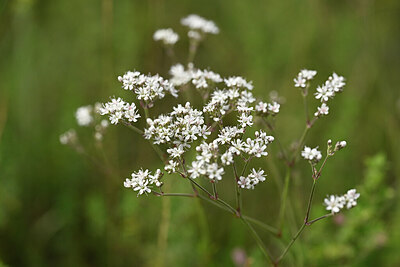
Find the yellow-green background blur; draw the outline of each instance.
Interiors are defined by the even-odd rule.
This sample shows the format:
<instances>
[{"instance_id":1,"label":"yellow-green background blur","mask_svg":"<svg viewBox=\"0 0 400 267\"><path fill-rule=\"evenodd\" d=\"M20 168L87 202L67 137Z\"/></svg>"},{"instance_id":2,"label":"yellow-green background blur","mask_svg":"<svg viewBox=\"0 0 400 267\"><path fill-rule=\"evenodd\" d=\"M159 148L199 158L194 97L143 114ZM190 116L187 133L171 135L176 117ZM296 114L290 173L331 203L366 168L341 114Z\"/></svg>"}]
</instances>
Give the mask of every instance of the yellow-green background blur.
<instances>
[{"instance_id":1,"label":"yellow-green background blur","mask_svg":"<svg viewBox=\"0 0 400 267\"><path fill-rule=\"evenodd\" d=\"M347 140L348 146L329 162L318 184L311 217L324 215L322 200L328 194L341 194L354 187L362 193L357 207L334 219L330 218L320 222L307 229L285 259L282 266L400 266L400 210L398 193L400 168L400 0L279 0L274 1L214 0L191 1L67 0L0 0L0 265L14 266L233 266L232 251L244 251L253 266L264 266L264 259L256 244L240 222L212 206L203 203L205 213L201 213L201 206L193 199L163 199L152 196L137 198L134 192L123 188L122 181L133 171L141 167L153 169L162 167L149 145L128 129L121 126L110 127L104 139L104 151L115 171L112 175L106 174L88 160L59 143L59 135L70 128L76 127L74 113L77 107L107 100L110 95L123 96L130 102L135 98L121 89L116 77L129 69L166 75L171 63L160 45L152 40L152 34L157 28L173 27L182 37L176 47L179 58L185 64L187 47L186 30L178 23L183 16L194 13L215 21L221 31L219 35L207 37L194 61L199 68L209 68L224 76L241 75L254 82L254 93L267 99L270 91L275 90L286 100L277 119L277 132L286 148L300 136L304 126L304 116L301 95L293 85L293 78L302 67L319 70L312 88L321 83L334 71L347 78L346 89L331 102L330 115L318 121L305 143L324 150L326 139ZM269 159L279 167L274 171L263 161L258 162L269 174L267 182L244 194L244 209L247 214L271 224L276 223L280 200L273 176L284 172L284 165L276 158L277 146L271 145ZM285 228L284 243L302 222L311 181L308 164L300 162L293 175L290 194L295 214L294 222ZM191 188L174 175L170 180L171 191L182 192ZM264 239L275 256L283 249L275 239L261 232ZM221 194L229 201L234 201L231 184L227 183ZM80 136L89 141L91 132L79 129ZM93 148L90 153L100 158L104 156ZM311 102L313 111L317 104L316 100ZM157 103L168 105L168 100Z\"/></svg>"}]
</instances>

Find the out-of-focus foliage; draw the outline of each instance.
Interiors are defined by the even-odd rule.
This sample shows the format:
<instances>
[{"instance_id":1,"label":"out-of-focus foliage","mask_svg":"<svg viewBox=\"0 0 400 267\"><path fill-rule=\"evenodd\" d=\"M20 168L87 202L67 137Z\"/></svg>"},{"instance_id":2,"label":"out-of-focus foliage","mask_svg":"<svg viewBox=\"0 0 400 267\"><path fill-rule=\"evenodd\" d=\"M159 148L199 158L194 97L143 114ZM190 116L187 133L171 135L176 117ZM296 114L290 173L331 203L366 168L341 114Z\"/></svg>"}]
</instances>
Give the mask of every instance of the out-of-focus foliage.
<instances>
[{"instance_id":1,"label":"out-of-focus foliage","mask_svg":"<svg viewBox=\"0 0 400 267\"><path fill-rule=\"evenodd\" d=\"M121 127L110 127L102 147L92 146L90 152L96 161L108 162L106 173L90 160L59 144L59 134L76 125L73 115L77 107L108 99L109 95L124 95L116 77L129 69L166 75L171 64L160 45L152 41L152 34L157 28L172 27L180 34L182 41L177 43L178 56L184 64L187 46L179 19L187 14L196 13L215 21L222 31L219 35L209 37L201 46L195 62L201 68L209 67L225 76L240 75L254 81L256 95L267 95L273 90L286 100L277 119L277 131L285 147L301 135L304 119L301 97L292 80L302 67L319 70L314 86L322 83L333 70L347 78L346 90L331 104L330 115L317 123L307 141L310 146L324 145L327 139L346 140L349 145L328 163L317 189L312 214L314 218L324 214L322 201L326 194L342 193L355 186L362 194L357 207L341 216L320 221L308 228L285 260L288 265L305 266L347 265L352 266L398 266L400 245L400 211L397 179L400 174L400 92L398 84L400 69L400 38L399 31L400 1L385 0L339 1L299 0L279 1L208 0L202 1L59 0L1 0L0 5L0 262L14 266L233 266L232 257L243 259L254 266L265 266L263 256L249 234L238 221L209 205L190 199L137 198L134 192L122 188L122 180L141 165L154 169L160 167L155 154L142 154L150 148L128 129ZM271 146L268 181L252 192L244 195L244 209L247 214L275 225L278 212L278 193L272 177L280 179L285 167L277 158L278 146ZM294 220L286 229L292 232L302 223L311 181L307 164L303 161L294 172L291 192ZM190 189L177 178L172 176L166 184L177 193ZM228 180L221 193L234 200ZM267 244L281 244L275 238L262 234ZM89 140L93 137L84 129L80 129L80 135ZM284 236L284 244L291 237L287 232Z\"/></svg>"}]
</instances>

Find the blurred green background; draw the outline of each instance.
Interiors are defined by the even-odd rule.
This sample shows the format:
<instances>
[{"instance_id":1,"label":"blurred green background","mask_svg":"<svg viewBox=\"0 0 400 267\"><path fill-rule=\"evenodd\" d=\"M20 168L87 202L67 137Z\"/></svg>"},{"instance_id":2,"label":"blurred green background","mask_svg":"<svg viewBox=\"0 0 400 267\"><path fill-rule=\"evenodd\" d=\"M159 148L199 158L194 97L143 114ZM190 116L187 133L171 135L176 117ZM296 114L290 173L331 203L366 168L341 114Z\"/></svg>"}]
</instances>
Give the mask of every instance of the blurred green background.
<instances>
[{"instance_id":1,"label":"blurred green background","mask_svg":"<svg viewBox=\"0 0 400 267\"><path fill-rule=\"evenodd\" d=\"M121 126L109 128L104 141L104 151L92 146L89 152L101 160L107 158L114 171L109 175L69 148L59 144L59 134L77 125L73 116L77 107L108 99L109 95L126 96L115 77L129 70L166 74L171 63L160 45L152 41L152 34L157 28L172 27L182 36L176 47L183 64L187 50L186 31L179 23L180 17L194 13L215 21L222 33L209 37L201 46L195 62L200 69L208 67L224 76L240 75L254 81L256 95L266 97L273 89L285 98L277 122L277 130L284 145L288 147L301 134L304 124L302 101L298 90L293 87L293 78L301 68L317 69L318 73L314 86L321 83L334 71L348 78L345 91L332 102L329 116L319 121L308 137L306 144L323 147L327 139L347 140L348 146L329 162L317 189L312 214L316 218L324 213L322 203L326 194L341 194L354 187L362 193L358 207L333 219L327 219L308 228L283 262L283 266L400 266L400 210L398 193L400 168L400 94L399 84L400 64L400 0L347 0L227 1L207 0L201 1L55 0L0 0L0 266L235 266L231 254L244 254L251 266L262 266L266 264L256 244L239 221L205 203L202 214L200 204L192 199L137 198L135 193L122 187L123 179L141 166L153 169L161 166L149 146L128 129ZM284 166L276 158L277 146L272 144L269 159L279 167L273 170L266 164L269 179L254 191L245 193L244 208L247 214L275 225L279 207L279 195L271 177L284 172ZM284 238L284 243L302 222L311 180L306 162L300 162L294 172L290 192L295 212L294 224ZM171 191L178 192L190 189L177 177L171 177ZM274 255L278 255L281 248L274 238L262 234ZM230 201L235 200L230 187L220 192ZM90 133L80 129L79 134L90 140Z\"/></svg>"}]
</instances>

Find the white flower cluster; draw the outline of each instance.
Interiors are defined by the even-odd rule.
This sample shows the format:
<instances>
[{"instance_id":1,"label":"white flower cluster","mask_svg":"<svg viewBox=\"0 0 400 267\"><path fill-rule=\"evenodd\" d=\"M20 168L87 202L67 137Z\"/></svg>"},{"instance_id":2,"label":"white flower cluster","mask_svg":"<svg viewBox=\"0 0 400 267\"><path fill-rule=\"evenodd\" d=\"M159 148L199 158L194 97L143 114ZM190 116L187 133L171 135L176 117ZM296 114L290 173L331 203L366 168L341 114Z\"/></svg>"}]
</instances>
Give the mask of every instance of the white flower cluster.
<instances>
[{"instance_id":1,"label":"white flower cluster","mask_svg":"<svg viewBox=\"0 0 400 267\"><path fill-rule=\"evenodd\" d=\"M255 101L255 99L252 93L246 90L240 92L239 89L224 89L222 90L216 90L212 93L211 98L207 104L203 107L203 111L209 115L214 121L218 121L229 111L236 109L240 113L240 122L243 126L241 127L250 126L254 123L252 122L253 116L249 114L255 109L249 105Z\"/></svg>"},{"instance_id":2,"label":"white flower cluster","mask_svg":"<svg viewBox=\"0 0 400 267\"><path fill-rule=\"evenodd\" d=\"M97 141L101 141L103 138L104 133L106 128L109 126L109 122L106 120L101 120L99 124L95 126L95 130L94 137Z\"/></svg>"},{"instance_id":3,"label":"white flower cluster","mask_svg":"<svg viewBox=\"0 0 400 267\"><path fill-rule=\"evenodd\" d=\"M79 126L89 126L93 121L93 117L92 115L93 107L89 105L87 106L83 106L78 108L75 114L75 117Z\"/></svg>"},{"instance_id":4,"label":"white flower cluster","mask_svg":"<svg viewBox=\"0 0 400 267\"><path fill-rule=\"evenodd\" d=\"M167 28L169 29L160 29L155 32L153 36L153 39L156 41L161 41L166 45L174 45L179 39L179 38L178 34L174 32L171 28Z\"/></svg>"},{"instance_id":5,"label":"white flower cluster","mask_svg":"<svg viewBox=\"0 0 400 267\"><path fill-rule=\"evenodd\" d=\"M76 110L75 115L76 120L78 125L85 127L91 126L94 130L94 137L96 141L101 141L108 125L108 120L101 120L98 114L101 107L101 103L96 103L93 105L89 105L80 107ZM66 145L74 145L78 150L78 137L77 133L74 129L70 129L70 130L60 135L60 143Z\"/></svg>"},{"instance_id":6,"label":"white flower cluster","mask_svg":"<svg viewBox=\"0 0 400 267\"><path fill-rule=\"evenodd\" d=\"M324 199L324 201L327 210L332 212L333 213L337 213L342 209L345 207L349 209L357 205L357 199L359 198L360 194L356 192L356 189L349 189L346 194L339 196L331 195Z\"/></svg>"},{"instance_id":7,"label":"white flower cluster","mask_svg":"<svg viewBox=\"0 0 400 267\"><path fill-rule=\"evenodd\" d=\"M313 79L314 77L317 73L318 72L314 70L310 70L304 69L300 71L297 76L294 80L295 84L295 87L305 88L307 86L307 82Z\"/></svg>"},{"instance_id":8,"label":"white flower cluster","mask_svg":"<svg viewBox=\"0 0 400 267\"><path fill-rule=\"evenodd\" d=\"M197 89L202 89L209 88L209 85L222 82L222 79L220 75L212 71L208 70L196 70L191 73L193 86L194 84Z\"/></svg>"},{"instance_id":9,"label":"white flower cluster","mask_svg":"<svg viewBox=\"0 0 400 267\"><path fill-rule=\"evenodd\" d=\"M320 151L319 152L318 147L312 148L305 146L303 151L301 152L301 156L305 159L311 162L316 163L320 161L322 157L322 155Z\"/></svg>"},{"instance_id":10,"label":"white flower cluster","mask_svg":"<svg viewBox=\"0 0 400 267\"><path fill-rule=\"evenodd\" d=\"M232 77L231 77L224 79L224 81L227 87L235 89L243 89L252 90L253 88L252 81L248 82L242 77L238 76L234 76Z\"/></svg>"},{"instance_id":11,"label":"white flower cluster","mask_svg":"<svg viewBox=\"0 0 400 267\"><path fill-rule=\"evenodd\" d=\"M266 151L268 144L274 140L273 136L268 136L264 131L255 131L255 139L247 138L246 141L242 141L242 136L244 132L244 129L236 126L226 126L219 131L218 137L209 143L204 142L200 145L196 147L198 154L195 161L193 161L189 171L191 178L196 178L203 175L213 181L221 180L224 173L224 168L219 165L219 161L224 165L231 165L234 161L234 156L242 155L244 157L246 153L249 161L251 157L259 157L269 155ZM246 178L250 178L249 188L253 188L259 181L264 181L263 172L253 172Z\"/></svg>"},{"instance_id":12,"label":"white flower cluster","mask_svg":"<svg viewBox=\"0 0 400 267\"><path fill-rule=\"evenodd\" d=\"M149 127L145 129L144 135L146 139L152 139L155 144L159 144L168 143L177 146L181 145L185 148L189 148L191 143L201 137L206 139L209 134L210 136L209 127L205 126L203 114L202 112L192 108L188 101L183 107L180 103L178 106L174 107L172 112L166 115L161 115L156 119L147 118L147 123Z\"/></svg>"},{"instance_id":13,"label":"white flower cluster","mask_svg":"<svg viewBox=\"0 0 400 267\"><path fill-rule=\"evenodd\" d=\"M65 145L69 145L74 144L77 140L77 134L75 130L73 129L71 129L66 132L60 135L59 140L61 144Z\"/></svg>"},{"instance_id":14,"label":"white flower cluster","mask_svg":"<svg viewBox=\"0 0 400 267\"><path fill-rule=\"evenodd\" d=\"M112 124L117 124L121 120L126 120L129 122L137 122L138 118L140 118L140 116L136 107L135 103L130 103L132 104L127 103L120 98L113 98L108 102L103 104L103 106L99 109L99 113L102 115L108 115L109 119Z\"/></svg>"},{"instance_id":15,"label":"white flower cluster","mask_svg":"<svg viewBox=\"0 0 400 267\"><path fill-rule=\"evenodd\" d=\"M170 82L176 86L180 86L189 82L192 78L192 71L190 70L185 70L184 66L181 64L176 64L172 66L171 67L169 73L172 77L170 80Z\"/></svg>"},{"instance_id":16,"label":"white flower cluster","mask_svg":"<svg viewBox=\"0 0 400 267\"><path fill-rule=\"evenodd\" d=\"M280 109L280 105L278 102L274 101L272 103L268 103L260 101L255 107L255 110L261 114L265 115L272 114L270 115L275 115L279 113Z\"/></svg>"},{"instance_id":17,"label":"white flower cluster","mask_svg":"<svg viewBox=\"0 0 400 267\"><path fill-rule=\"evenodd\" d=\"M338 93L342 91L344 86L345 86L344 77L340 76L335 73L333 73L328 79L325 83L324 85L320 86L317 87L317 92L314 94L316 99L319 99L322 103L320 108L319 106L317 111L314 115L317 117L323 115L327 115L329 111L329 108L326 103L331 98L332 98Z\"/></svg>"},{"instance_id":18,"label":"white flower cluster","mask_svg":"<svg viewBox=\"0 0 400 267\"><path fill-rule=\"evenodd\" d=\"M164 98L166 93L169 93L175 97L179 96L177 91L172 83L162 77L158 75L145 75L138 72L127 71L123 76L119 76L118 79L122 83L122 87L126 90L134 90L138 100L142 100L146 102L151 104L155 100Z\"/></svg>"},{"instance_id":19,"label":"white flower cluster","mask_svg":"<svg viewBox=\"0 0 400 267\"><path fill-rule=\"evenodd\" d=\"M196 33L200 34L201 33L205 34L208 33L213 34L217 34L219 33L219 29L214 22L210 20L206 20L206 19L200 16L193 14L192 15L188 15L187 17L181 19L181 24L188 27L190 29L192 33L189 32L189 38L191 34L192 36Z\"/></svg>"},{"instance_id":20,"label":"white flower cluster","mask_svg":"<svg viewBox=\"0 0 400 267\"><path fill-rule=\"evenodd\" d=\"M243 188L250 189L254 189L255 185L256 185L260 182L264 182L266 179L266 175L264 175L264 170L259 169L257 172L254 168L253 168L251 172L247 177L241 176L237 182L240 187Z\"/></svg>"},{"instance_id":21,"label":"white flower cluster","mask_svg":"<svg viewBox=\"0 0 400 267\"><path fill-rule=\"evenodd\" d=\"M131 174L131 179L127 178L126 179L124 183L124 187L128 188L132 188L134 191L138 191L138 196L144 194L151 193L152 189L153 186L160 187L161 187L162 183L160 180L163 175L163 174L160 169L157 169L155 173L153 174L148 170L147 169L143 171L142 169L140 170Z\"/></svg>"},{"instance_id":22,"label":"white flower cluster","mask_svg":"<svg viewBox=\"0 0 400 267\"><path fill-rule=\"evenodd\" d=\"M179 86L188 83L190 80L197 89L205 89L209 88L211 84L221 83L223 80L220 75L210 70L204 70L189 68L187 71L182 64L176 64L171 67L169 72L172 77L170 82L176 86Z\"/></svg>"}]
</instances>

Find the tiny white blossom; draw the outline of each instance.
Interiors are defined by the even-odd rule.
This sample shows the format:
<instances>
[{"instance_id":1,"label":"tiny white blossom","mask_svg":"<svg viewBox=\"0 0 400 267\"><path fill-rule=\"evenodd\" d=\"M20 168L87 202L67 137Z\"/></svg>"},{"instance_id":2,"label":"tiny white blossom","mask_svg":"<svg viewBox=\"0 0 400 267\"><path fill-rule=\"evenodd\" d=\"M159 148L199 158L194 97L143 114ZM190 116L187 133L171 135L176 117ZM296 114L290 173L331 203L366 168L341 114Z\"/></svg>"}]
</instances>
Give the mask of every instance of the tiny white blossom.
<instances>
[{"instance_id":1,"label":"tiny white blossom","mask_svg":"<svg viewBox=\"0 0 400 267\"><path fill-rule=\"evenodd\" d=\"M69 130L61 135L60 135L59 139L60 143L64 145L71 144L75 143L77 140L77 135L75 130L71 129Z\"/></svg>"},{"instance_id":2,"label":"tiny white blossom","mask_svg":"<svg viewBox=\"0 0 400 267\"><path fill-rule=\"evenodd\" d=\"M273 104L268 104L268 109L272 114L276 114L279 113L280 105L279 103L275 102L271 103Z\"/></svg>"},{"instance_id":3,"label":"tiny white blossom","mask_svg":"<svg viewBox=\"0 0 400 267\"><path fill-rule=\"evenodd\" d=\"M245 188L250 189L251 187L251 182L249 178L247 177L245 177L241 176L238 181L238 183L237 181L238 185L242 188Z\"/></svg>"},{"instance_id":4,"label":"tiny white blossom","mask_svg":"<svg viewBox=\"0 0 400 267\"><path fill-rule=\"evenodd\" d=\"M187 17L181 19L181 24L188 27L189 29L203 32L204 33L217 34L219 33L219 29L215 24L213 21L204 19L203 17L193 14L192 15L188 15Z\"/></svg>"},{"instance_id":5,"label":"tiny white blossom","mask_svg":"<svg viewBox=\"0 0 400 267\"><path fill-rule=\"evenodd\" d=\"M93 117L91 113L92 113L93 107L91 106L82 106L84 107L79 107L76 112L75 115L78 125L82 126L86 126L90 125L93 121Z\"/></svg>"},{"instance_id":6,"label":"tiny white blossom","mask_svg":"<svg viewBox=\"0 0 400 267\"><path fill-rule=\"evenodd\" d=\"M239 122L241 127L244 128L248 126L252 126L253 124L253 117L252 115L248 115L245 113L241 113L241 115L239 117L238 122Z\"/></svg>"},{"instance_id":7,"label":"tiny white blossom","mask_svg":"<svg viewBox=\"0 0 400 267\"><path fill-rule=\"evenodd\" d=\"M301 151L301 156L305 159L316 163L317 162L321 160L322 156L321 152L319 150L318 152L318 147L314 148L312 148L305 146L302 152Z\"/></svg>"},{"instance_id":8,"label":"tiny white blossom","mask_svg":"<svg viewBox=\"0 0 400 267\"><path fill-rule=\"evenodd\" d=\"M346 204L347 209L349 209L357 205L357 199L359 198L360 194L356 192L356 189L349 189L345 195L345 198L347 203Z\"/></svg>"},{"instance_id":9,"label":"tiny white blossom","mask_svg":"<svg viewBox=\"0 0 400 267\"><path fill-rule=\"evenodd\" d=\"M333 213L338 213L343 207L343 205L341 200L339 197L332 195L331 195L324 199L324 201L327 210L332 212Z\"/></svg>"},{"instance_id":10,"label":"tiny white blossom","mask_svg":"<svg viewBox=\"0 0 400 267\"><path fill-rule=\"evenodd\" d=\"M322 106L317 108L317 112L316 112L313 114L317 117L321 115L328 115L329 111L329 107L325 104L327 103L323 103L320 105Z\"/></svg>"},{"instance_id":11,"label":"tiny white blossom","mask_svg":"<svg viewBox=\"0 0 400 267\"><path fill-rule=\"evenodd\" d=\"M317 72L313 70L308 70L304 69L300 71L297 76L294 80L295 84L295 87L298 87L305 88L307 84L307 80L308 81L312 80L317 73Z\"/></svg>"},{"instance_id":12,"label":"tiny white blossom","mask_svg":"<svg viewBox=\"0 0 400 267\"><path fill-rule=\"evenodd\" d=\"M178 40L179 38L178 34L174 32L171 28L167 28L169 29L160 29L155 32L153 36L153 39L156 41L161 41L166 45L171 45L175 44Z\"/></svg>"},{"instance_id":13,"label":"tiny white blossom","mask_svg":"<svg viewBox=\"0 0 400 267\"><path fill-rule=\"evenodd\" d=\"M171 67L169 73L172 77L170 80L170 82L176 86L179 86L187 83L192 79L192 75L191 71L186 71L183 65L181 64L177 64L172 66Z\"/></svg>"}]
</instances>

